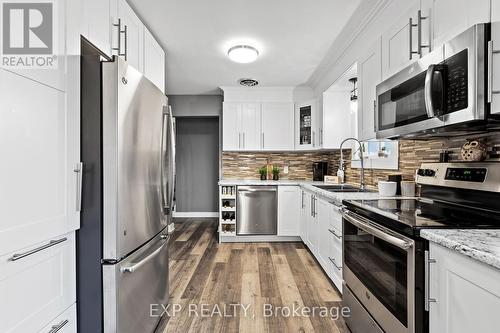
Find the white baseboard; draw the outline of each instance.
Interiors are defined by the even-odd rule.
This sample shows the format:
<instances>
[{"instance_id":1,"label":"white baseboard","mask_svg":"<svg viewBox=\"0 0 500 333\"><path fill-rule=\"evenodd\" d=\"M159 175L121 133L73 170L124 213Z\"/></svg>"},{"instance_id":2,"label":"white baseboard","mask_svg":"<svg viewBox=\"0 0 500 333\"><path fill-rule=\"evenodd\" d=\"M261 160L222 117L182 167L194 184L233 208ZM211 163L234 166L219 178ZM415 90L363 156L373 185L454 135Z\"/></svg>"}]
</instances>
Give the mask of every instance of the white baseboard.
<instances>
[{"instance_id":1,"label":"white baseboard","mask_svg":"<svg viewBox=\"0 0 500 333\"><path fill-rule=\"evenodd\" d=\"M173 212L173 217L188 218L192 218L199 217L197 218L210 217L219 217L219 212Z\"/></svg>"}]
</instances>

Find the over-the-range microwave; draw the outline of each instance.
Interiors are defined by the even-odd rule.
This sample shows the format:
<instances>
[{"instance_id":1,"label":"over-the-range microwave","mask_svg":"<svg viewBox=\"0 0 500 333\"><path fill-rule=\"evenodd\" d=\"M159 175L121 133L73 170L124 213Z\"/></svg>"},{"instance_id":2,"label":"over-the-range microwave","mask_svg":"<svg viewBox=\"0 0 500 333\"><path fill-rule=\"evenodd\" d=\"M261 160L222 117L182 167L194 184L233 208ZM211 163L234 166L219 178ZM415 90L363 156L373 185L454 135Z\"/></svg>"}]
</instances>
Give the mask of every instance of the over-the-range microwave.
<instances>
[{"instance_id":1,"label":"over-the-range microwave","mask_svg":"<svg viewBox=\"0 0 500 333\"><path fill-rule=\"evenodd\" d=\"M490 112L491 92L491 24L477 24L381 83L376 88L377 99L376 103L375 120L376 138L422 138L438 136L450 136L480 132L500 128L500 114L496 115Z\"/></svg>"}]
</instances>

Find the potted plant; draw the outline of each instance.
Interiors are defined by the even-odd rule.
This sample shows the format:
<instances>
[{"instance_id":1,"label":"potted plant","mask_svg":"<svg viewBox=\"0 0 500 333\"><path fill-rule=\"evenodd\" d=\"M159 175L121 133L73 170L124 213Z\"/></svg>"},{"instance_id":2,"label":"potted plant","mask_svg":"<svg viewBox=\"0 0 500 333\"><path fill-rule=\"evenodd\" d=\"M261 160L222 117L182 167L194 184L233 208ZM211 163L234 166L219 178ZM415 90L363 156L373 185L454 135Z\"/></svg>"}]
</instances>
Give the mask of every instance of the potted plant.
<instances>
[{"instance_id":1,"label":"potted plant","mask_svg":"<svg viewBox=\"0 0 500 333\"><path fill-rule=\"evenodd\" d=\"M267 180L267 167L264 166L264 167L259 168L258 171L260 175L260 179L263 180Z\"/></svg>"},{"instance_id":2,"label":"potted plant","mask_svg":"<svg viewBox=\"0 0 500 333\"><path fill-rule=\"evenodd\" d=\"M279 167L275 166L272 168L273 180L279 180L279 177L280 171Z\"/></svg>"}]
</instances>

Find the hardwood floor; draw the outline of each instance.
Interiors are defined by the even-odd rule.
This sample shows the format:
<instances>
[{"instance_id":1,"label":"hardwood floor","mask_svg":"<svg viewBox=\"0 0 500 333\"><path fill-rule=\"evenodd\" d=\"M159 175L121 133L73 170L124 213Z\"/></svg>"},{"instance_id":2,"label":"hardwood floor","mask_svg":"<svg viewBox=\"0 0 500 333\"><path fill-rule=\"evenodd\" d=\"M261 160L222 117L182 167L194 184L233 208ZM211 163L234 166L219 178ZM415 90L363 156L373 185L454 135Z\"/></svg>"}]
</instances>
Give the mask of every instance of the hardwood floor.
<instances>
[{"instance_id":1,"label":"hardwood floor","mask_svg":"<svg viewBox=\"0 0 500 333\"><path fill-rule=\"evenodd\" d=\"M157 333L196 332L349 332L341 316L336 314L342 310L340 294L329 280L309 251L302 243L231 243L218 244L216 231L217 219L177 219L176 228L170 242L170 305L156 331ZM316 313L306 314L307 309Z\"/></svg>"}]
</instances>

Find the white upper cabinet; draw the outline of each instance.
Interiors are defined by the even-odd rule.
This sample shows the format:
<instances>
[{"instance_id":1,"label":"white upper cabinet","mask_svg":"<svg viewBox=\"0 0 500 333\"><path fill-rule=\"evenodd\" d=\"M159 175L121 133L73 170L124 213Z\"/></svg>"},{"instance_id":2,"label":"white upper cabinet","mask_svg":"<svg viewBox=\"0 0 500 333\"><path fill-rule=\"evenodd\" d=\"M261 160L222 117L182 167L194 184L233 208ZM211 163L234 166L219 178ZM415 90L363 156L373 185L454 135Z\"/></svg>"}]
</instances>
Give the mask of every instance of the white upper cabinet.
<instances>
[{"instance_id":1,"label":"white upper cabinet","mask_svg":"<svg viewBox=\"0 0 500 333\"><path fill-rule=\"evenodd\" d=\"M143 73L144 69L143 67L144 61L144 27L141 21L125 0L118 0L118 16L121 20L120 35L120 40L119 44L120 48L120 52L128 63L136 69Z\"/></svg>"},{"instance_id":2,"label":"white upper cabinet","mask_svg":"<svg viewBox=\"0 0 500 333\"><path fill-rule=\"evenodd\" d=\"M296 125L295 138L295 148L299 150L307 150L314 149L319 147L319 140L318 115L318 104L316 100L310 100L302 103L298 103L295 108L295 119Z\"/></svg>"},{"instance_id":3,"label":"white upper cabinet","mask_svg":"<svg viewBox=\"0 0 500 333\"><path fill-rule=\"evenodd\" d=\"M241 138L239 126L239 119L241 111L241 103L233 103L223 102L223 113L222 117L223 127L223 132L222 136L223 144L223 150L228 151L233 151L241 149Z\"/></svg>"},{"instance_id":4,"label":"white upper cabinet","mask_svg":"<svg viewBox=\"0 0 500 333\"><path fill-rule=\"evenodd\" d=\"M367 140L375 138L375 125L376 91L376 85L380 83L382 78L381 63L381 42L379 38L378 40L372 47L368 49L367 53L358 63L358 91L359 95L358 100L358 140Z\"/></svg>"},{"instance_id":5,"label":"white upper cabinet","mask_svg":"<svg viewBox=\"0 0 500 333\"><path fill-rule=\"evenodd\" d=\"M0 69L0 100L3 108L0 114L0 131L2 138L0 145L4 162L0 166L0 255L5 253L78 228L79 224L79 214L76 202L80 195L79 190L80 173L73 172L80 160L79 145L79 109L69 103L72 98L69 94Z\"/></svg>"},{"instance_id":6,"label":"white upper cabinet","mask_svg":"<svg viewBox=\"0 0 500 333\"><path fill-rule=\"evenodd\" d=\"M257 150L261 149L261 111L259 103L240 103L224 102L223 109L223 150L229 151L234 150Z\"/></svg>"},{"instance_id":7,"label":"white upper cabinet","mask_svg":"<svg viewBox=\"0 0 500 333\"><path fill-rule=\"evenodd\" d=\"M113 43L117 43L118 27L113 26L114 20L116 20L117 12L116 0L82 0L83 9L82 30L81 34L104 53L109 56L113 55L112 51Z\"/></svg>"},{"instance_id":8,"label":"white upper cabinet","mask_svg":"<svg viewBox=\"0 0 500 333\"><path fill-rule=\"evenodd\" d=\"M267 150L294 150L294 107L293 103L279 102L268 102L266 103L262 103L262 149Z\"/></svg>"},{"instance_id":9,"label":"white upper cabinet","mask_svg":"<svg viewBox=\"0 0 500 333\"><path fill-rule=\"evenodd\" d=\"M261 149L261 107L260 103L244 103L241 107L239 126L241 135L241 146L243 150L257 150Z\"/></svg>"},{"instance_id":10,"label":"white upper cabinet","mask_svg":"<svg viewBox=\"0 0 500 333\"><path fill-rule=\"evenodd\" d=\"M427 263L429 270L429 297L435 301L429 304L429 333L451 332L456 333L467 333L472 332L491 333L498 332L500 321L500 270L494 268L436 244L430 242L430 257L436 261Z\"/></svg>"},{"instance_id":11,"label":"white upper cabinet","mask_svg":"<svg viewBox=\"0 0 500 333\"><path fill-rule=\"evenodd\" d=\"M473 25L479 23L486 23L490 21L490 10L493 16L494 11L491 11L491 5L490 0L477 0L473 1L467 0L422 0L422 10L430 12L432 29L431 30L432 48L435 49ZM493 6L499 0L492 0Z\"/></svg>"},{"instance_id":12,"label":"white upper cabinet","mask_svg":"<svg viewBox=\"0 0 500 333\"><path fill-rule=\"evenodd\" d=\"M165 53L160 45L146 27L144 27L144 76L154 83L163 92L165 92Z\"/></svg>"},{"instance_id":13,"label":"white upper cabinet","mask_svg":"<svg viewBox=\"0 0 500 333\"><path fill-rule=\"evenodd\" d=\"M40 56L36 63L48 64L52 62L53 66L47 66L36 68L31 65L23 67L18 65L8 66L3 66L4 69L18 74L54 88L64 91L67 89L66 73L71 66L69 62L71 58L79 60L79 45L80 23L78 19L67 20L68 17L75 17L74 12L79 13L80 9L80 5L79 1L64 0L54 2L53 11L53 28L52 53ZM20 41L23 47L34 47L31 40L24 36L24 39L28 42ZM78 49L74 48L74 43L78 43ZM40 39L39 43L45 43L46 41ZM28 54L28 59L33 55Z\"/></svg>"},{"instance_id":14,"label":"white upper cabinet","mask_svg":"<svg viewBox=\"0 0 500 333\"><path fill-rule=\"evenodd\" d=\"M418 52L418 34L419 29L418 14L419 6L417 4L405 14L398 17L392 27L382 35L382 69L383 79L387 78L396 73L414 61L420 58L420 54ZM422 20L421 24L427 23Z\"/></svg>"},{"instance_id":15,"label":"white upper cabinet","mask_svg":"<svg viewBox=\"0 0 500 333\"><path fill-rule=\"evenodd\" d=\"M278 186L278 236L299 236L300 234L299 227L301 211L301 191L299 186Z\"/></svg>"},{"instance_id":16,"label":"white upper cabinet","mask_svg":"<svg viewBox=\"0 0 500 333\"><path fill-rule=\"evenodd\" d=\"M339 149L342 141L346 138L356 136L355 129L357 102L350 102L350 91L328 91L323 93L323 129L321 132L322 136L322 148L329 149Z\"/></svg>"}]
</instances>

